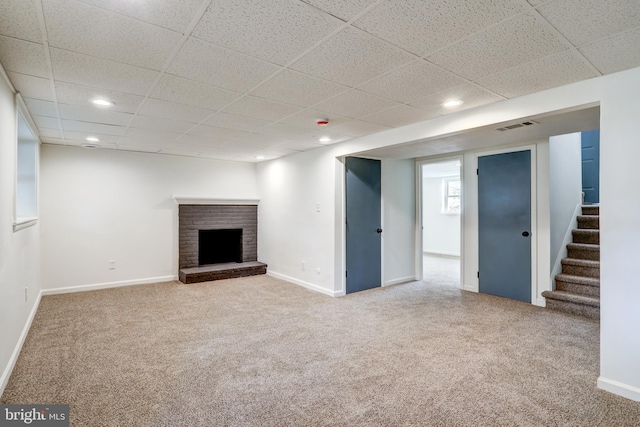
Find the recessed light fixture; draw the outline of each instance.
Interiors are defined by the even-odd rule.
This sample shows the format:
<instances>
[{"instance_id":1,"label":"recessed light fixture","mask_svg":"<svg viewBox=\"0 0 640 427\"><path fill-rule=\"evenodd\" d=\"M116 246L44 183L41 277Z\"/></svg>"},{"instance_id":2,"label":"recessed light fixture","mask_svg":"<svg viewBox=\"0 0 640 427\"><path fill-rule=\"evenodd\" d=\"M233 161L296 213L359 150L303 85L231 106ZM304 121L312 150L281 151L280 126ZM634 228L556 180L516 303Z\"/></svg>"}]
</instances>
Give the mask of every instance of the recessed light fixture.
<instances>
[{"instance_id":1,"label":"recessed light fixture","mask_svg":"<svg viewBox=\"0 0 640 427\"><path fill-rule=\"evenodd\" d=\"M458 99L453 99L445 102L442 105L447 108L452 108L460 106L462 103L463 105L463 101Z\"/></svg>"},{"instance_id":2,"label":"recessed light fixture","mask_svg":"<svg viewBox=\"0 0 640 427\"><path fill-rule=\"evenodd\" d=\"M100 148L100 146L96 144L82 144L81 146L85 148L94 149Z\"/></svg>"},{"instance_id":3,"label":"recessed light fixture","mask_svg":"<svg viewBox=\"0 0 640 427\"><path fill-rule=\"evenodd\" d=\"M325 137L327 136L319 138L319 141L323 143L331 142L333 140L329 137Z\"/></svg>"},{"instance_id":4,"label":"recessed light fixture","mask_svg":"<svg viewBox=\"0 0 640 427\"><path fill-rule=\"evenodd\" d=\"M262 155L257 155L256 158L258 160L262 160L266 158Z\"/></svg>"},{"instance_id":5,"label":"recessed light fixture","mask_svg":"<svg viewBox=\"0 0 640 427\"><path fill-rule=\"evenodd\" d=\"M86 138L86 141L93 142L99 142L100 140L99 138L91 136L90 136Z\"/></svg>"},{"instance_id":6,"label":"recessed light fixture","mask_svg":"<svg viewBox=\"0 0 640 427\"><path fill-rule=\"evenodd\" d=\"M102 98L97 98L91 100L92 103L99 106L110 107L116 105L113 102Z\"/></svg>"}]
</instances>

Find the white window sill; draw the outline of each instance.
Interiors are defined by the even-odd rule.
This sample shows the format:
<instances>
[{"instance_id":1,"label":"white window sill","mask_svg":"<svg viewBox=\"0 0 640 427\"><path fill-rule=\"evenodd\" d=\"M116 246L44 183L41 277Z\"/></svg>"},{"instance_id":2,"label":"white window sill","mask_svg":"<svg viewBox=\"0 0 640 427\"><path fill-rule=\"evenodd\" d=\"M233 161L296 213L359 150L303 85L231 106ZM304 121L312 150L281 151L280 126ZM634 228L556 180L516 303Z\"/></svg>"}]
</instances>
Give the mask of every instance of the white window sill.
<instances>
[{"instance_id":1,"label":"white window sill","mask_svg":"<svg viewBox=\"0 0 640 427\"><path fill-rule=\"evenodd\" d=\"M31 217L27 218L18 218L13 224L13 231L16 232L23 229L30 227L36 224L38 220L38 217Z\"/></svg>"}]
</instances>

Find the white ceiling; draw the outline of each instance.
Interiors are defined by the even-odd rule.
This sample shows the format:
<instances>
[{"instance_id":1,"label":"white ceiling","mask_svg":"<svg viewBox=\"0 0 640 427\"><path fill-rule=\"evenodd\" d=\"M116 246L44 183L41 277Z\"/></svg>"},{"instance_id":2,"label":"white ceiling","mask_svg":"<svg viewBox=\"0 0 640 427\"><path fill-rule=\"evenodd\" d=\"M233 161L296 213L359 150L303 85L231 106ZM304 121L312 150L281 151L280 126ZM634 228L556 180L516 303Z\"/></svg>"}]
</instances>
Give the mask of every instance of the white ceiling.
<instances>
[{"instance_id":1,"label":"white ceiling","mask_svg":"<svg viewBox=\"0 0 640 427\"><path fill-rule=\"evenodd\" d=\"M330 136L330 144L478 106L617 71L640 66L640 0L628 0L134 0L4 0L0 2L0 61L16 89L22 94L45 144L84 145L88 135L98 137L103 148L163 153L256 163L258 154L270 159L319 147L321 137ZM114 107L98 108L89 102L99 96L115 102ZM451 111L440 105L450 98L461 98L465 103ZM315 118L329 118L328 127L317 127Z\"/></svg>"}]
</instances>

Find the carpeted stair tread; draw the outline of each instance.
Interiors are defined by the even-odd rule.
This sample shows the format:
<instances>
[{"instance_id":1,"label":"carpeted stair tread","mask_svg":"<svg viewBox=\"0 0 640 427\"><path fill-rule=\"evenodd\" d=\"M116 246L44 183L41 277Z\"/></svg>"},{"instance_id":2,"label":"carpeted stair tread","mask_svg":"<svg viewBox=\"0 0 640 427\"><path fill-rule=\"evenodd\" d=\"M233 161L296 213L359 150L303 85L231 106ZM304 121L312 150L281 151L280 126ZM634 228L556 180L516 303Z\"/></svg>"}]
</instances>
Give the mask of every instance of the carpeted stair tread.
<instances>
[{"instance_id":1,"label":"carpeted stair tread","mask_svg":"<svg viewBox=\"0 0 640 427\"><path fill-rule=\"evenodd\" d=\"M600 307L600 299L595 297L591 297L582 295L577 295L572 293L561 291L545 291L541 294L546 298L551 299L583 305L593 307Z\"/></svg>"},{"instance_id":2,"label":"carpeted stair tread","mask_svg":"<svg viewBox=\"0 0 640 427\"><path fill-rule=\"evenodd\" d=\"M595 244L599 244L599 230L593 229L572 229L573 242L576 243Z\"/></svg>"},{"instance_id":3,"label":"carpeted stair tread","mask_svg":"<svg viewBox=\"0 0 640 427\"><path fill-rule=\"evenodd\" d=\"M588 260L599 261L600 257L600 246L595 244L579 243L570 243L566 245L567 249L567 257L575 259L583 259Z\"/></svg>"},{"instance_id":4,"label":"carpeted stair tread","mask_svg":"<svg viewBox=\"0 0 640 427\"><path fill-rule=\"evenodd\" d=\"M578 227L580 229L599 229L599 216L595 215L580 215L577 217Z\"/></svg>"},{"instance_id":5,"label":"carpeted stair tread","mask_svg":"<svg viewBox=\"0 0 640 427\"><path fill-rule=\"evenodd\" d=\"M567 247L572 248L584 250L595 251L599 251L600 249L600 245L595 244L579 243L569 243L568 242Z\"/></svg>"},{"instance_id":6,"label":"carpeted stair tread","mask_svg":"<svg viewBox=\"0 0 640 427\"><path fill-rule=\"evenodd\" d=\"M599 268L600 264L600 262L599 261L579 259L569 258L565 258L561 260L562 265L571 265L585 267L595 268Z\"/></svg>"},{"instance_id":7,"label":"carpeted stair tread","mask_svg":"<svg viewBox=\"0 0 640 427\"><path fill-rule=\"evenodd\" d=\"M559 274L555 276L556 281L560 281L574 283L587 286L600 287L600 280L597 278L581 276L572 275L568 274Z\"/></svg>"},{"instance_id":8,"label":"carpeted stair tread","mask_svg":"<svg viewBox=\"0 0 640 427\"><path fill-rule=\"evenodd\" d=\"M599 206L597 205L582 205L582 215L599 215Z\"/></svg>"}]
</instances>

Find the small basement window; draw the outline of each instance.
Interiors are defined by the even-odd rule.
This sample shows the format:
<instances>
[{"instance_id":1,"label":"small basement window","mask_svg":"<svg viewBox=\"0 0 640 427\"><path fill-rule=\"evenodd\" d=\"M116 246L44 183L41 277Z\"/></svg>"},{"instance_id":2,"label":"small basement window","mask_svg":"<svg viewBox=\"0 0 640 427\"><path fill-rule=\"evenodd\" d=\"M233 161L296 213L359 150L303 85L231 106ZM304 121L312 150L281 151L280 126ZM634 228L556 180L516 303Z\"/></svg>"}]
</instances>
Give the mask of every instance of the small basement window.
<instances>
[{"instance_id":1,"label":"small basement window","mask_svg":"<svg viewBox=\"0 0 640 427\"><path fill-rule=\"evenodd\" d=\"M19 107L17 113L16 182L15 215L14 226L14 232L35 224L38 216L38 164L39 142L24 116Z\"/></svg>"},{"instance_id":2,"label":"small basement window","mask_svg":"<svg viewBox=\"0 0 640 427\"><path fill-rule=\"evenodd\" d=\"M461 182L458 176L454 178L447 178L443 179L443 214L459 214L461 209Z\"/></svg>"}]
</instances>

